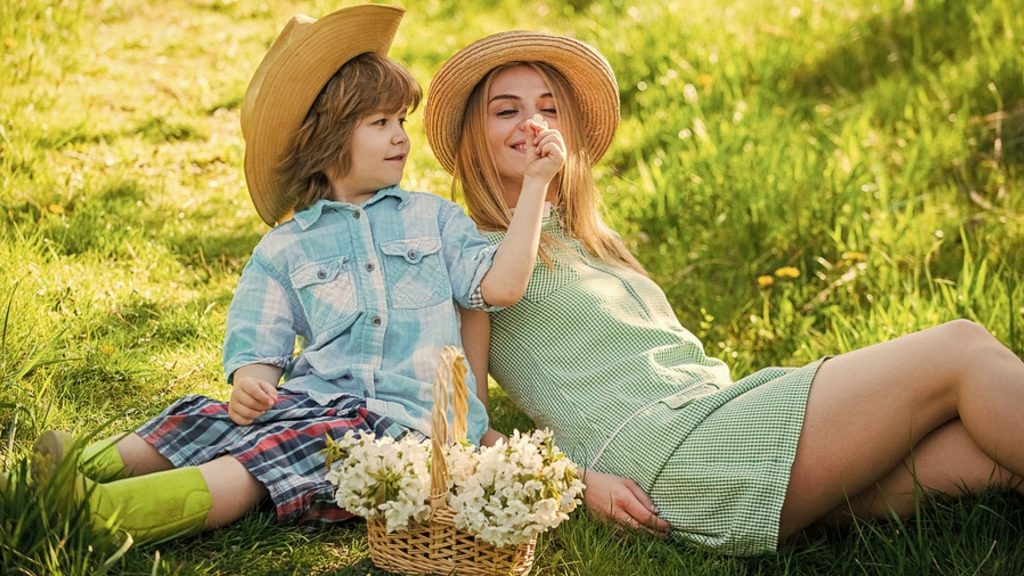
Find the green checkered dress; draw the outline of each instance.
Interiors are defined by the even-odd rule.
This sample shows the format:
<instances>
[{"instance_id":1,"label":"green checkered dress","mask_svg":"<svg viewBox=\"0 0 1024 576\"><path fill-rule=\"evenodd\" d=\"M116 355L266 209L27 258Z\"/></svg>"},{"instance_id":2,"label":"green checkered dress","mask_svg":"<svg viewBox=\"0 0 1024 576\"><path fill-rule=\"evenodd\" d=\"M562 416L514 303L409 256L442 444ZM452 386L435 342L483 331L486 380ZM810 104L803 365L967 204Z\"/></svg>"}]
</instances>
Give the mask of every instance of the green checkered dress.
<instances>
[{"instance_id":1,"label":"green checkered dress","mask_svg":"<svg viewBox=\"0 0 1024 576\"><path fill-rule=\"evenodd\" d=\"M561 229L557 215L546 219L543 230L561 246L553 252L553 269L538 261L525 296L519 304L492 314L490 373L539 427L551 428L560 447L579 465L634 479L650 495L679 538L735 554L755 554L776 550L779 518L800 431L809 387L820 361L801 368L768 368L734 382L725 363L705 355L701 341L680 325L663 291L653 281L631 270L609 266L593 258ZM491 242L499 242L503 233L490 233Z\"/></svg>"}]
</instances>

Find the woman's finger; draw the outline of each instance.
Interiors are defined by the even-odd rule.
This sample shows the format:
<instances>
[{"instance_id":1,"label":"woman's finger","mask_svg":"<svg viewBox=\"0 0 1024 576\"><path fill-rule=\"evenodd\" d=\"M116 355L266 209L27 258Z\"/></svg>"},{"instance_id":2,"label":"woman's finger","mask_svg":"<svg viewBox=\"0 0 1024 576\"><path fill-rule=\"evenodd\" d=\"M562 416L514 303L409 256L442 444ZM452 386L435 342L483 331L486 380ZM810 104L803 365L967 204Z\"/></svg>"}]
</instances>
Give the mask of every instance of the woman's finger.
<instances>
[{"instance_id":1,"label":"woman's finger","mask_svg":"<svg viewBox=\"0 0 1024 576\"><path fill-rule=\"evenodd\" d=\"M650 496L634 482L631 481L626 484L627 489L631 492L636 499L653 514L658 514L659 512Z\"/></svg>"},{"instance_id":2,"label":"woman's finger","mask_svg":"<svg viewBox=\"0 0 1024 576\"><path fill-rule=\"evenodd\" d=\"M623 513L629 517L630 525L636 527L640 528L651 534L660 535L667 533L670 528L669 523L659 517L632 494L625 496L620 507Z\"/></svg>"},{"instance_id":3,"label":"woman's finger","mask_svg":"<svg viewBox=\"0 0 1024 576\"><path fill-rule=\"evenodd\" d=\"M671 524L658 516L659 512L647 493L634 482L628 480L625 484L629 494L624 496L623 509L647 531L652 534L664 536L671 530Z\"/></svg>"}]
</instances>

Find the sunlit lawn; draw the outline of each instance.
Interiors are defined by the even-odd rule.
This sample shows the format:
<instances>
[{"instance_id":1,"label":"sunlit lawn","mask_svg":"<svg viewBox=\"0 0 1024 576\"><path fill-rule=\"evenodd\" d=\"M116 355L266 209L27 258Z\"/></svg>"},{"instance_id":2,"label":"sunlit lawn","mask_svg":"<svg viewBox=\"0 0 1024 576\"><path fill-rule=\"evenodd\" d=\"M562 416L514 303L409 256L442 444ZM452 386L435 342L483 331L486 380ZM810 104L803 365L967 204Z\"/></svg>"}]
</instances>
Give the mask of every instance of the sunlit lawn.
<instances>
[{"instance_id":1,"label":"sunlit lawn","mask_svg":"<svg viewBox=\"0 0 1024 576\"><path fill-rule=\"evenodd\" d=\"M962 316L981 322L1018 354L1024 353L1024 175L1024 12L1013 0L848 2L779 1L505 2L412 1L391 55L408 65L425 87L437 66L458 47L485 34L516 27L572 34L602 49L619 76L624 118L616 141L599 170L609 224L620 231L671 298L682 321L740 377L763 365L796 365ZM219 361L225 314L240 269L264 229L245 192L238 112L248 78L279 28L296 11L318 16L346 4L213 0L45 2L26 0L0 2L0 429L0 466L17 474L36 435L45 428L113 432L135 427L186 392L228 397ZM817 534L774 555L742 560L616 532L582 514L540 541L536 574L1024 574L1024 520L1020 498L993 494L932 505L915 521L859 524L843 532ZM119 543L74 521L62 522L19 481L0 497L0 574L373 574L360 521L330 528L279 528L264 510L233 526L179 543L119 550ZM448 195L448 179L429 152L417 112L410 123L414 149L404 186ZM493 388L495 425L507 431L532 425Z\"/></svg>"}]
</instances>

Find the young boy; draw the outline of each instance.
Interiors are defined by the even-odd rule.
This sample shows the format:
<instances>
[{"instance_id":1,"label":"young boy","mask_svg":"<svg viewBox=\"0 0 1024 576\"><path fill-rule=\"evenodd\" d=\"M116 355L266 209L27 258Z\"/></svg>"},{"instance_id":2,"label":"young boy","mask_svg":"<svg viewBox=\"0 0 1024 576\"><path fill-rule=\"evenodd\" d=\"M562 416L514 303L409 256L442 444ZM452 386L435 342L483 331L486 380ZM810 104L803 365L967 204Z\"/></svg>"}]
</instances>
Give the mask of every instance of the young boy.
<instances>
[{"instance_id":1,"label":"young boy","mask_svg":"<svg viewBox=\"0 0 1024 576\"><path fill-rule=\"evenodd\" d=\"M353 429L395 436L430 431L431 385L442 347L461 344L457 307L483 309L513 304L523 295L537 251L544 194L562 164L565 149L559 134L534 121L526 124L519 140L511 145L538 174L521 200L508 232L509 241L493 249L457 205L432 194L408 192L398 186L411 145L404 129L405 115L418 104L422 91L407 70L386 56L403 10L389 6L369 5L339 10L319 20L293 17L268 51L247 89L241 116L246 149L245 172L250 195L260 216L275 227L259 242L243 272L228 314L223 366L233 387L228 404L197 395L183 398L132 434L88 446L78 455L73 437L48 431L36 442L32 474L37 484L54 478L60 461L73 456L88 464L70 480L77 498L88 498L94 523L103 524L116 514L121 527L139 541L159 541L234 522L269 494L280 522L333 521L350 517L334 503L333 487L325 478L324 435L338 437ZM467 431L473 443L490 436L484 404L471 394Z\"/></svg>"}]
</instances>

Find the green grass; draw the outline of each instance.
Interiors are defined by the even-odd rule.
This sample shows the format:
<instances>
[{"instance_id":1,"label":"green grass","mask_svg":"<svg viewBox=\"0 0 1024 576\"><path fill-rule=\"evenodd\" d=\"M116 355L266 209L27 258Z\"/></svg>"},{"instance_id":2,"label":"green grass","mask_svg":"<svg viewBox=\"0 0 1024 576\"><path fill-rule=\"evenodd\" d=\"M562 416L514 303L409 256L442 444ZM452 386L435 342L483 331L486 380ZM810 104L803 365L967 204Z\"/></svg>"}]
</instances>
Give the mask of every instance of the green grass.
<instances>
[{"instance_id":1,"label":"green grass","mask_svg":"<svg viewBox=\"0 0 1024 576\"><path fill-rule=\"evenodd\" d=\"M609 218L669 295L682 321L741 376L767 364L795 365L959 317L977 319L1019 355L1024 349L1024 14L1013 0L813 1L549 2L424 0L411 3L392 53L426 85L437 66L461 44L510 27L570 33L601 48L618 74L623 101L623 125L599 171ZM296 11L319 16L338 6L328 2L59 0L0 2L0 445L0 466L17 477L0 497L0 572L7 574L381 574L368 562L364 526L357 522L327 529L281 528L262 510L231 527L183 542L120 551L118 541L56 516L53 502L32 497L20 479L31 443L42 429L56 427L83 433L133 428L186 392L228 397L220 367L220 348L227 304L242 265L264 229L245 193L238 112L249 77L279 28ZM580 514L541 540L535 574L924 574L1024 574L1024 508L1017 497L986 494L932 505L914 520L861 523L846 531L809 536L806 544L754 559L741 559L623 534ZM409 124L415 149L404 184L446 195L449 181L429 152L418 113ZM495 424L504 430L531 425L495 388ZM782 267L796 267L797 278L773 276ZM758 287L758 276L772 276L772 286Z\"/></svg>"}]
</instances>

